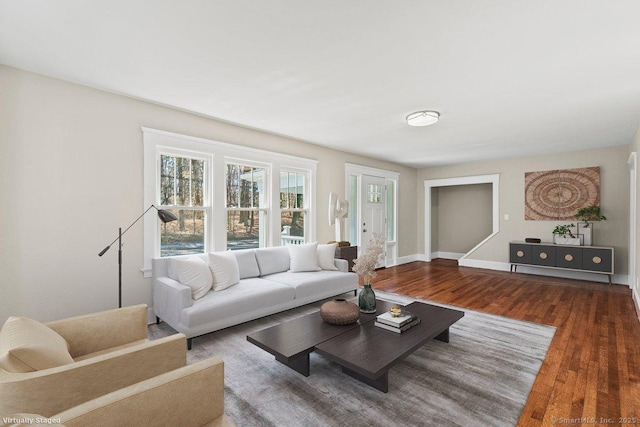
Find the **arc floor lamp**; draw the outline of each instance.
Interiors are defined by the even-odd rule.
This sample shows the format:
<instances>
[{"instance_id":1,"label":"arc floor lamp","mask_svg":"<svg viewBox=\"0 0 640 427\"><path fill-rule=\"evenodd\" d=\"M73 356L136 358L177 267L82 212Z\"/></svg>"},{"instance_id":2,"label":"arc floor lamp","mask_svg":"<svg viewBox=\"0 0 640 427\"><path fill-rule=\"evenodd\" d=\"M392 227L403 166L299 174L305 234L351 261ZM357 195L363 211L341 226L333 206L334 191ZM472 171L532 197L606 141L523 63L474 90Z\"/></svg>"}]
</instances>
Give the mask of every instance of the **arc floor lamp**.
<instances>
[{"instance_id":1,"label":"arc floor lamp","mask_svg":"<svg viewBox=\"0 0 640 427\"><path fill-rule=\"evenodd\" d=\"M123 307L122 306L122 237L126 232L142 218L149 210L153 208L157 210L158 216L163 223L165 223L177 220L177 217L169 211L157 208L155 205L151 205L132 223L123 231L120 227L118 237L100 252L97 256L102 257L117 240L118 244L118 276L119 298L119 308Z\"/></svg>"}]
</instances>

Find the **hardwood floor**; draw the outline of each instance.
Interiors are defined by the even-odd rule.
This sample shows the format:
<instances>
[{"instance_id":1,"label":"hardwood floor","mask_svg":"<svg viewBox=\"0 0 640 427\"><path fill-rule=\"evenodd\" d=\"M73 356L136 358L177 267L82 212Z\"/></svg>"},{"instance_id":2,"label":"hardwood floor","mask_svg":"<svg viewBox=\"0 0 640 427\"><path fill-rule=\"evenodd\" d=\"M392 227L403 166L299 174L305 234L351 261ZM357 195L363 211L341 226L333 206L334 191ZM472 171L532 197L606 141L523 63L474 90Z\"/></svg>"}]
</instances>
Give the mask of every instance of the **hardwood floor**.
<instances>
[{"instance_id":1,"label":"hardwood floor","mask_svg":"<svg viewBox=\"0 0 640 427\"><path fill-rule=\"evenodd\" d=\"M557 330L543 364L534 384L518 425L525 426L552 425L640 425L640 325L629 288L625 286L496 271L457 266L457 261L437 259L429 263L416 262L379 270L373 288L517 319L555 326ZM621 418L632 418L627 423Z\"/></svg>"}]
</instances>

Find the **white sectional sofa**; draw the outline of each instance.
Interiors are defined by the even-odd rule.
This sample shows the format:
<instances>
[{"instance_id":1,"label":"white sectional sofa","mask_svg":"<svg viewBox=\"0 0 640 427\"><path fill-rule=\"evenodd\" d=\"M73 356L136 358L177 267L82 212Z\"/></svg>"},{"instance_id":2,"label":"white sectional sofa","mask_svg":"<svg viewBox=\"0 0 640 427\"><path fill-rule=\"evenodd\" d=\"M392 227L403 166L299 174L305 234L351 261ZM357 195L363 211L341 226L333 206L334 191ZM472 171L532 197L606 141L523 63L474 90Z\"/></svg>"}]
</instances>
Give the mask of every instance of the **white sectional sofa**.
<instances>
[{"instance_id":1,"label":"white sectional sofa","mask_svg":"<svg viewBox=\"0 0 640 427\"><path fill-rule=\"evenodd\" d=\"M347 261L334 258L335 246L310 244L211 253L206 254L154 259L152 264L153 308L158 321L161 319L188 338L188 347L191 348L192 338L234 325L350 291L357 291L357 275L348 271ZM207 289L207 268L212 279L211 290Z\"/></svg>"}]
</instances>

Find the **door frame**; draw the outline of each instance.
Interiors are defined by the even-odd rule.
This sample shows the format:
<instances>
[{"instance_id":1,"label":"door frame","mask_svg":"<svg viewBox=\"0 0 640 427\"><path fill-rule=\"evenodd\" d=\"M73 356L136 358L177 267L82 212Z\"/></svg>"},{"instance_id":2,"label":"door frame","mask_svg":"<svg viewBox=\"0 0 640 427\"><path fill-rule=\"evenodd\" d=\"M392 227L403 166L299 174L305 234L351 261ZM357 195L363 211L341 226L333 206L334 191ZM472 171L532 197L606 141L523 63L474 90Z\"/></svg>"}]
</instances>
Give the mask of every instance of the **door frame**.
<instances>
[{"instance_id":1,"label":"door frame","mask_svg":"<svg viewBox=\"0 0 640 427\"><path fill-rule=\"evenodd\" d=\"M395 239L387 242L386 246L385 267L397 265L398 261L398 198L400 173L366 166L349 163L345 163L345 200L352 200L352 196L350 186L350 176L357 176L357 217L356 224L362 224L361 199L362 195L361 193L362 175L369 175L384 178L386 182L390 181L394 181L395 185L394 197L392 201L387 198L386 203L393 203L393 234ZM345 232L347 236L350 236L352 231L351 221L347 221ZM358 250L359 254L365 248L361 248L360 242L358 236L358 241L351 244L358 246Z\"/></svg>"},{"instance_id":2,"label":"door frame","mask_svg":"<svg viewBox=\"0 0 640 427\"><path fill-rule=\"evenodd\" d=\"M424 182L425 189L424 212L424 241L425 261L429 262L432 260L431 255L431 217L432 205L431 200L432 188L450 186L478 184L488 183L492 184L492 233L475 246L458 260L458 265L464 265L465 261L467 257L499 232L499 182L500 174L488 174L483 175L449 178L426 180Z\"/></svg>"}]
</instances>

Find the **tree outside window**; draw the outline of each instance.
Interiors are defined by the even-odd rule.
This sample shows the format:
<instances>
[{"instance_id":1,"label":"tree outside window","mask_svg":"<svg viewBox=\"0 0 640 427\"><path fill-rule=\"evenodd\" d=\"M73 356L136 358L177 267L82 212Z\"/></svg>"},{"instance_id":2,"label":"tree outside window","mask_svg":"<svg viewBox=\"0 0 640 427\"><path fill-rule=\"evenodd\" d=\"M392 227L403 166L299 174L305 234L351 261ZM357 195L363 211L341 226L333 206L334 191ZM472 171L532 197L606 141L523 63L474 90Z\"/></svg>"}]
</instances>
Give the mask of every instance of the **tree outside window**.
<instances>
[{"instance_id":1,"label":"tree outside window","mask_svg":"<svg viewBox=\"0 0 640 427\"><path fill-rule=\"evenodd\" d=\"M160 158L160 204L163 209L169 210L178 217L178 221L167 223L162 225L160 240L160 253L162 257L177 255L197 253L203 253L205 249L205 234L207 210L208 206L205 205L205 160L167 155L162 154Z\"/></svg>"},{"instance_id":2,"label":"tree outside window","mask_svg":"<svg viewBox=\"0 0 640 427\"><path fill-rule=\"evenodd\" d=\"M265 238L267 226L266 221L266 204L265 181L266 169L262 167L257 167L239 164L230 163L226 164L226 198L227 220L227 248L232 250L261 247L265 245Z\"/></svg>"}]
</instances>

